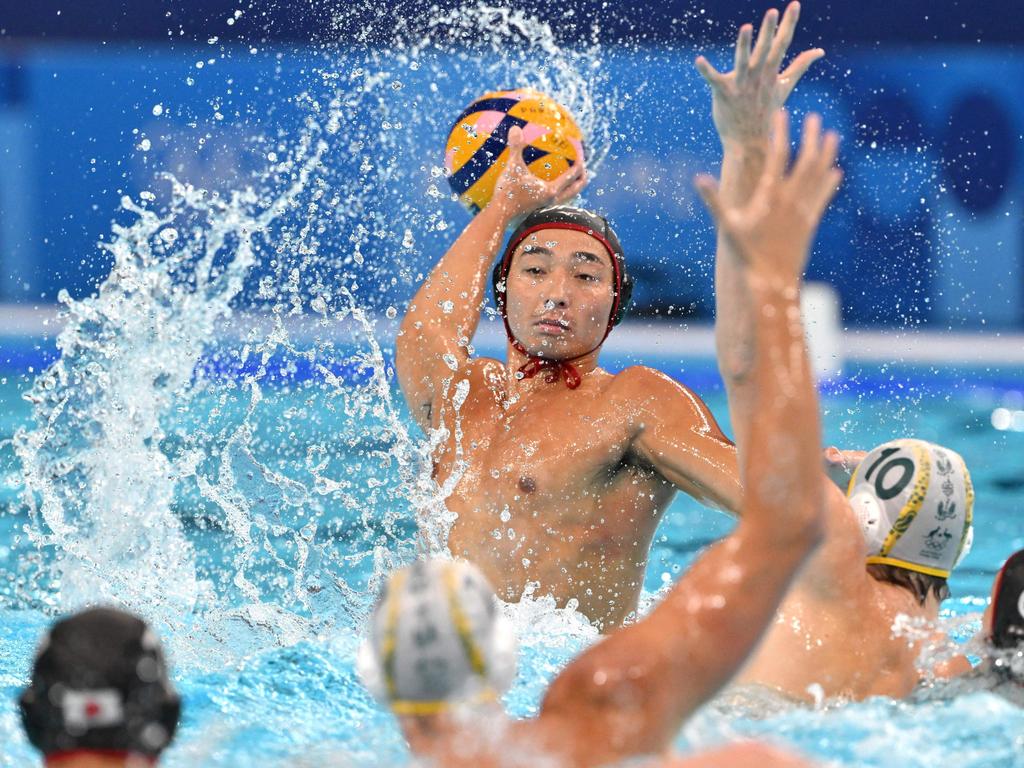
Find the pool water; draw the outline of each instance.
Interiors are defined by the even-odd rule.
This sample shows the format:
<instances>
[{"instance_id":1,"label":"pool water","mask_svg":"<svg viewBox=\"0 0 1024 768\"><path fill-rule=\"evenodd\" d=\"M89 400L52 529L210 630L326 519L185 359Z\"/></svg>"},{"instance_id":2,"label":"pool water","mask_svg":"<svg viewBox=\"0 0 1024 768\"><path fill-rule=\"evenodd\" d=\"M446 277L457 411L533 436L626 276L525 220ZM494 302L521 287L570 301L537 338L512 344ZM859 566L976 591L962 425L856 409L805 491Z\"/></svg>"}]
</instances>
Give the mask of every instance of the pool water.
<instances>
[{"instance_id":1,"label":"pool water","mask_svg":"<svg viewBox=\"0 0 1024 768\"><path fill-rule=\"evenodd\" d=\"M313 445L326 454L337 478L377 478L375 483L352 483L348 503L336 504L330 494L287 498L280 484L260 485L259 472L239 473L236 485L262 505L251 509L254 524L245 530L231 523L196 487L195 477L179 477L174 512L194 553L194 569L202 589L193 612L155 600L147 615L160 627L174 662L174 678L185 698L184 722L165 763L170 766L313 765L382 765L406 763L408 755L391 718L371 701L354 676L352 660L379 572L391 553L399 562L413 556L415 531L386 442L398 433L376 413L342 408L325 396L324 378L313 375L274 387L264 382L260 417L245 446L252 467L299 467ZM943 608L943 621L959 642L975 633L994 573L1007 555L1024 545L1024 522L1019 513L1024 492L1024 433L994 428L991 412L1020 396L1024 374L1015 370L955 370L894 365L849 367L843 380L826 386L823 398L826 443L865 449L892 437L911 435L947 444L965 455L977 492L975 547L951 581L953 596ZM932 766L954 760L962 766L1024 766L1024 713L994 695L978 694L913 703L878 699L856 704L827 703L821 710L788 707L768 696L729 691L685 725L677 744L685 751L744 736L765 737L843 766ZM31 556L36 548L25 537L38 523L21 502L21 469L9 438L33 416L22 396L33 378L22 369L0 374L0 703L0 766L25 765L35 758L21 734L14 701L25 680L35 644L60 603L62 589ZM582 618L537 596L510 609L522 635L521 674L505 701L514 715L533 715L546 686L568 660L597 636ZM211 457L231 450L228 425L253 412L230 374L220 371L198 388L188 407L170 417L160 449L173 456L203 440ZM646 600L675 580L701 548L730 529L731 519L678 496L655 538L646 579ZM646 359L701 392L723 425L727 425L725 400L711 360ZM637 361L622 358L602 361L612 371ZM419 441L417 429L404 417L404 424ZM59 554L51 544L44 558Z\"/></svg>"}]
</instances>

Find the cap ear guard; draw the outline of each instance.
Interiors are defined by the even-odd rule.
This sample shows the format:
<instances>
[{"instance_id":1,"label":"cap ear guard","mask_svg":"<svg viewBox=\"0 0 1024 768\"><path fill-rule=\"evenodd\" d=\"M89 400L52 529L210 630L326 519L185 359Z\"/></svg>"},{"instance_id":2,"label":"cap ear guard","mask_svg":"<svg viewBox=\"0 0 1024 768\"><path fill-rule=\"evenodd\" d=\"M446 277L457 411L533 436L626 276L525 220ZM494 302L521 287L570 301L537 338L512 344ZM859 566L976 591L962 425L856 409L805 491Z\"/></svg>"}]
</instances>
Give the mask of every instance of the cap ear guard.
<instances>
[{"instance_id":1,"label":"cap ear guard","mask_svg":"<svg viewBox=\"0 0 1024 768\"><path fill-rule=\"evenodd\" d=\"M49 714L48 707L41 707L38 697L33 687L29 684L19 697L18 704L22 725L27 738L31 745L41 752L45 753L47 745L45 737L45 730L42 726Z\"/></svg>"},{"instance_id":2,"label":"cap ear guard","mask_svg":"<svg viewBox=\"0 0 1024 768\"><path fill-rule=\"evenodd\" d=\"M882 524L883 511L874 495L868 491L860 491L851 496L849 502L859 522L864 539L866 556L879 550L883 544L888 526Z\"/></svg>"},{"instance_id":3,"label":"cap ear guard","mask_svg":"<svg viewBox=\"0 0 1024 768\"><path fill-rule=\"evenodd\" d=\"M496 617L492 630L492 640L490 656L488 666L488 683L493 688L496 695L500 697L511 687L517 676L518 654L518 641L516 629L508 617L501 613Z\"/></svg>"},{"instance_id":4,"label":"cap ear guard","mask_svg":"<svg viewBox=\"0 0 1024 768\"><path fill-rule=\"evenodd\" d=\"M367 637L361 643L356 656L356 672L361 682L375 700L380 704L388 707L389 701L383 671L377 660L371 640Z\"/></svg>"},{"instance_id":5,"label":"cap ear guard","mask_svg":"<svg viewBox=\"0 0 1024 768\"><path fill-rule=\"evenodd\" d=\"M961 550L957 556L952 569L958 568L971 550L973 545L974 533L973 523L968 527Z\"/></svg>"}]
</instances>

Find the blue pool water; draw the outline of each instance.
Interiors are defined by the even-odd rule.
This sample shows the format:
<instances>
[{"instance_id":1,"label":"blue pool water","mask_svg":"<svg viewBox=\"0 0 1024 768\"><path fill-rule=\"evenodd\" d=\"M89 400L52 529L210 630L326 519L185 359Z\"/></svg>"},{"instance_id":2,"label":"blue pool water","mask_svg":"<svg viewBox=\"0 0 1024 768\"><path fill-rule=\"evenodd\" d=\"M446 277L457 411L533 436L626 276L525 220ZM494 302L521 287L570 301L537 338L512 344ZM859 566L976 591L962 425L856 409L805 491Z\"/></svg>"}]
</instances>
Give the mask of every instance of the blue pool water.
<instances>
[{"instance_id":1,"label":"blue pool water","mask_svg":"<svg viewBox=\"0 0 1024 768\"><path fill-rule=\"evenodd\" d=\"M374 565L390 552L409 557L415 528L395 486L400 480L387 460L394 426L380 427L381 413L341 408L321 376L292 376L276 387L265 384L255 429L247 435L251 466L301 466L312 444L327 452L336 477L378 477L378 483L352 483L353 506L330 504L311 494L299 505L276 485L259 486L259 473L241 471L235 482L263 505L252 507L256 545L246 548L239 531L194 486L193 477L179 477L174 511L192 548L202 594L193 613L155 600L147 614L162 628L185 702L185 718L177 743L167 755L168 766L281 764L374 765L404 763L408 757L390 717L376 708L354 678L352 663L362 615L372 596ZM975 548L952 580L953 597L946 605L942 619L960 641L974 633L995 571L1008 554L1024 545L1024 433L994 428L992 410L1020 401L1024 372L893 366L850 366L843 381L828 386L823 401L826 441L844 447L868 447L895 436L912 435L948 444L965 455L977 492ZM816 710L787 708L755 696L728 694L689 722L678 738L682 751L750 735L770 738L843 766L932 766L949 762L980 767L1024 765L1024 712L987 693L917 704L877 700ZM0 766L26 765L34 757L21 735L13 702L25 680L33 648L58 604L60 589L34 560L25 533L39 525L20 500L21 468L8 438L31 421L31 408L21 397L31 381L22 355L20 370L9 364L0 381ZM577 615L555 610L540 597L512 609L522 633L521 675L506 701L511 712L522 717L534 713L545 686L567 660L596 636ZM210 365L210 379L166 425L161 451L178 457L199 438L211 457L232 450L228 437L247 409L234 377ZM729 518L677 497L655 539L645 584L650 597L677 577L705 544L729 530ZM703 393L716 416L726 424L724 399L710 360L646 359ZM603 360L613 371L637 360Z\"/></svg>"}]
</instances>

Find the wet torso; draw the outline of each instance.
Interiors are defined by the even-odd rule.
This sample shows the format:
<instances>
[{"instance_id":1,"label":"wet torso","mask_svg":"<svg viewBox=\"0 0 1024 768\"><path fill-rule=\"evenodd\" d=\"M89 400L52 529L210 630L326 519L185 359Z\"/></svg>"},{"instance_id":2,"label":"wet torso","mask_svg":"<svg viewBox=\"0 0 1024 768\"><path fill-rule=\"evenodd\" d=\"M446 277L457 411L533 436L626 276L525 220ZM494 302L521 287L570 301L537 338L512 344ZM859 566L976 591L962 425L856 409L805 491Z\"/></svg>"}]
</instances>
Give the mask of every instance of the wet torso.
<instances>
[{"instance_id":1,"label":"wet torso","mask_svg":"<svg viewBox=\"0 0 1024 768\"><path fill-rule=\"evenodd\" d=\"M674 494L674 487L630 453L635 430L620 404L624 395L614 376L598 369L585 375L579 388L571 391L561 382L530 381L516 396L507 390L505 366L496 361L476 361L470 370L468 389L456 420L452 403L432 415L434 428L443 423L450 433L435 457L435 478L440 484L457 479L445 504L458 515L448 539L452 554L472 560L484 571L503 599L515 600L528 588L536 595L553 595L560 607L575 599L584 614L607 629L621 622L636 606L643 580L650 542L661 515Z\"/></svg>"},{"instance_id":2,"label":"wet torso","mask_svg":"<svg viewBox=\"0 0 1024 768\"><path fill-rule=\"evenodd\" d=\"M810 701L820 696L859 699L875 695L903 697L910 693L920 678L916 663L921 647L921 642L914 642L913 628L904 633L894 633L893 628L901 614L911 620L935 621L938 607L921 607L907 588L876 581L865 573L866 586L859 600L826 601L797 584L783 603L758 650L740 675L737 682L769 685L791 696Z\"/></svg>"}]
</instances>

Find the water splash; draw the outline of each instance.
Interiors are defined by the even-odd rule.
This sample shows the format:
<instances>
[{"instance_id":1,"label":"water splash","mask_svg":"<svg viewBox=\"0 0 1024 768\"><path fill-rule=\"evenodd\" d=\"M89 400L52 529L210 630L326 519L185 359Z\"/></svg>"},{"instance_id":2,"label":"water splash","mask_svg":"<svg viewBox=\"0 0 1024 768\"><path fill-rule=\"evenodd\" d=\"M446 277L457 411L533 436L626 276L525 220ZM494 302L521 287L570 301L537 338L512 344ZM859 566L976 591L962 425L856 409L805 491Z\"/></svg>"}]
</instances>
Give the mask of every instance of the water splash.
<instances>
[{"instance_id":1,"label":"water splash","mask_svg":"<svg viewBox=\"0 0 1024 768\"><path fill-rule=\"evenodd\" d=\"M448 242L457 207L449 203L440 162L444 136L431 137L429 154L419 154L423 131L486 90L514 85L540 88L571 108L588 138L593 169L609 149L614 98L603 72L596 33L581 51L560 48L550 27L522 13L481 3L434 16L419 37L385 17L367 28L362 44L343 50L326 47L317 66L305 68L290 101L303 117L294 138L258 120L239 126L264 162L247 180L239 169L224 176L236 189L207 189L167 176L163 187L123 201L122 219L102 247L114 262L95 296L78 300L62 294L64 328L57 341L62 358L39 377L29 392L36 426L19 432L14 443L25 472L25 497L35 573L22 598L64 608L102 601L125 604L170 628L203 627L206 637L173 647L179 657L204 667L214 647L246 654L336 628L358 630L383 574L420 551L443 552L454 516L443 505L459 473L439 487L430 476L432 452L461 428L458 415L424 438L411 432L390 364L398 311L377 306L400 285L411 291ZM218 121L231 111L229 98L216 96ZM450 387L464 387L454 371Z\"/></svg>"}]
</instances>

